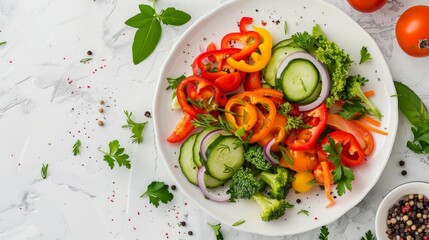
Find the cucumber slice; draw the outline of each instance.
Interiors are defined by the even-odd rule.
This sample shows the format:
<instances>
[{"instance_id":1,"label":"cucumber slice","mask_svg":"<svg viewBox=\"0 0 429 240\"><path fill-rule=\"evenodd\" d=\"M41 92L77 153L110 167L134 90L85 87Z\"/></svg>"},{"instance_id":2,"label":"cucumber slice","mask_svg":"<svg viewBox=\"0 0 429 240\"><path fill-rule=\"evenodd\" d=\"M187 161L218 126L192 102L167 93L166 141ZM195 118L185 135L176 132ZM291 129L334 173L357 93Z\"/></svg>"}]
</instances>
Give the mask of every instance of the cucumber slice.
<instances>
[{"instance_id":1,"label":"cucumber slice","mask_svg":"<svg viewBox=\"0 0 429 240\"><path fill-rule=\"evenodd\" d=\"M269 61L263 71L263 77L266 82L272 86L275 87L276 78L277 72L279 68L280 65L287 56L295 52L303 51L305 50L301 48L288 46L286 45L273 50L272 55Z\"/></svg>"},{"instance_id":2,"label":"cucumber slice","mask_svg":"<svg viewBox=\"0 0 429 240\"><path fill-rule=\"evenodd\" d=\"M201 143L204 138L211 130L212 129L203 129L201 132L197 133L197 134L194 145L193 146L193 160L195 164L198 168L202 166L202 159L200 155L200 149Z\"/></svg>"},{"instance_id":3,"label":"cucumber slice","mask_svg":"<svg viewBox=\"0 0 429 240\"><path fill-rule=\"evenodd\" d=\"M205 165L208 173L212 177L221 181L225 181L232 177L236 170L238 170L244 163L244 147L241 145L237 145L239 140L233 136L219 136L208 148L207 152L208 156L208 159Z\"/></svg>"},{"instance_id":4,"label":"cucumber slice","mask_svg":"<svg viewBox=\"0 0 429 240\"><path fill-rule=\"evenodd\" d=\"M281 88L285 94L285 97L289 100L294 102L298 102L310 97L310 96L316 88L319 81L319 74L317 68L309 60L303 59L293 59L289 63L283 71L280 77Z\"/></svg>"},{"instance_id":5,"label":"cucumber slice","mask_svg":"<svg viewBox=\"0 0 429 240\"><path fill-rule=\"evenodd\" d=\"M293 42L294 41L290 38L286 39L285 39L277 43L272 47L272 51L276 50L278 48L286 46Z\"/></svg>"},{"instance_id":6,"label":"cucumber slice","mask_svg":"<svg viewBox=\"0 0 429 240\"><path fill-rule=\"evenodd\" d=\"M193 156L194 162L199 169L201 167L203 163L202 164L203 159L201 155L201 144L205 137L211 132L216 129L204 129L199 133L197 135L193 148ZM221 135L231 135L224 131L220 131L212 134L210 138L211 139L207 139L204 141L207 141L207 146L208 146L212 143Z\"/></svg>"},{"instance_id":7,"label":"cucumber slice","mask_svg":"<svg viewBox=\"0 0 429 240\"><path fill-rule=\"evenodd\" d=\"M298 102L300 104L307 104L315 101L320 95L322 88L322 83L323 82L319 81L316 87L316 88L311 95L307 98L303 100Z\"/></svg>"},{"instance_id":8,"label":"cucumber slice","mask_svg":"<svg viewBox=\"0 0 429 240\"><path fill-rule=\"evenodd\" d=\"M198 133L192 135L185 140L180 149L179 164L183 173L190 183L195 184L193 185L198 185L197 178L198 167L195 164L193 158L193 149L194 143L198 134ZM220 186L224 183L224 181L220 181L206 174L204 177L205 184L208 188L212 188Z\"/></svg>"}]
</instances>

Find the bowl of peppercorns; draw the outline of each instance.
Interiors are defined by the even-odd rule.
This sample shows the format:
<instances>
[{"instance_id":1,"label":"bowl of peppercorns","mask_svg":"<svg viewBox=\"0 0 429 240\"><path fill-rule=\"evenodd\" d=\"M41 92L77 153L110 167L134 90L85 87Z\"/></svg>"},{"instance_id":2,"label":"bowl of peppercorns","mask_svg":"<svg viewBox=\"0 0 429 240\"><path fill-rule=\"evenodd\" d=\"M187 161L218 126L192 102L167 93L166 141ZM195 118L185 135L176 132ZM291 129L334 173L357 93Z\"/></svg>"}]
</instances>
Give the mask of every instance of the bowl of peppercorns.
<instances>
[{"instance_id":1,"label":"bowl of peppercorns","mask_svg":"<svg viewBox=\"0 0 429 240\"><path fill-rule=\"evenodd\" d=\"M378 208L375 221L376 235L379 240L387 239L410 240L429 240L429 183L423 182L410 182L397 187L387 194L387 196L383 199Z\"/></svg>"}]
</instances>

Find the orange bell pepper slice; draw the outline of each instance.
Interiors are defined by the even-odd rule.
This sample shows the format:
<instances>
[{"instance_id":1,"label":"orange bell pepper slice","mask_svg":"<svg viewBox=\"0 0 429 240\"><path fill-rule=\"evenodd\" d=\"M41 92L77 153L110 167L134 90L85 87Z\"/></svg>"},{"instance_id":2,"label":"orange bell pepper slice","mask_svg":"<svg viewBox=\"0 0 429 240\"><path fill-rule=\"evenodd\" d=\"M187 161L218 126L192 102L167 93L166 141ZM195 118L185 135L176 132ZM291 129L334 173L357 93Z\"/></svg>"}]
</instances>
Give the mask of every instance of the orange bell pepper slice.
<instances>
[{"instance_id":1,"label":"orange bell pepper slice","mask_svg":"<svg viewBox=\"0 0 429 240\"><path fill-rule=\"evenodd\" d=\"M236 95L230 98L227 102L225 106L225 116L228 122L232 124L236 130L242 128L246 131L250 131L256 123L257 119L257 111L255 107L251 104L245 101Z\"/></svg>"}]
</instances>

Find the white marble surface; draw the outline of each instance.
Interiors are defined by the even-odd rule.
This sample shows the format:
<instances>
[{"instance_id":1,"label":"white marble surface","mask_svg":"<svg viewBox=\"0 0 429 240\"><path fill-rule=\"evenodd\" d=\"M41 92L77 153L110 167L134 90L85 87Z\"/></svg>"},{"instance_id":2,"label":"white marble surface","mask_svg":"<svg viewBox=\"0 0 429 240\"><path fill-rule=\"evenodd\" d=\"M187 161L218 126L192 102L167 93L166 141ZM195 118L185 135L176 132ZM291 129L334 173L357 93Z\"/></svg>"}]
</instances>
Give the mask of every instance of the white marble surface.
<instances>
[{"instance_id":1,"label":"white marble surface","mask_svg":"<svg viewBox=\"0 0 429 240\"><path fill-rule=\"evenodd\" d=\"M148 199L139 197L152 180L161 180L173 186L173 181L165 169L155 144L152 119L144 116L145 111L152 112L152 101L161 67L172 46L185 30L200 17L226 1L220 0L201 1L197 0L178 1L162 0L157 1L157 9L173 6L191 14L193 20L181 27L164 27L160 44L147 60L137 66L132 63L131 47L135 30L124 25L124 21L138 12L138 4L151 2L142 1L96 0L0 0L0 42L7 41L0 50L0 239L215 239L208 223L219 223L197 208L177 190L173 191L174 201L156 208L148 203ZM374 219L377 206L388 191L399 184L415 180L428 181L429 155L415 155L405 147L407 139L411 138L410 124L400 115L399 129L391 158L378 183L363 201L329 226L331 239L358 239L369 229L374 232ZM350 8L345 0L326 0L342 9L370 33L382 50L395 80L405 82L429 105L429 58L415 59L404 54L397 44L394 33L394 25L400 13L412 5L429 4L428 0L389 1L381 10L371 14L360 13ZM116 168L110 171L97 148L106 149L109 141L117 138L129 153L132 164L132 169ZM138 121L148 121L143 144L131 144L129 131L121 128L125 121L123 110L131 110ZM268 237L240 232L223 224L222 231L225 239L317 239L318 229L294 236ZM73 157L71 148L77 138L82 141L82 154ZM43 163L49 163L48 179L41 179L40 170ZM87 57L87 50L93 51L93 60L87 64L79 63L81 59ZM406 160L406 166L398 167L398 160ZM102 128L96 124L100 119L106 124ZM98 107L104 107L105 113L98 113ZM187 226L179 226L179 221L186 221ZM405 169L408 176L402 176L400 172ZM104 105L98 104L101 99L105 101Z\"/></svg>"}]
</instances>

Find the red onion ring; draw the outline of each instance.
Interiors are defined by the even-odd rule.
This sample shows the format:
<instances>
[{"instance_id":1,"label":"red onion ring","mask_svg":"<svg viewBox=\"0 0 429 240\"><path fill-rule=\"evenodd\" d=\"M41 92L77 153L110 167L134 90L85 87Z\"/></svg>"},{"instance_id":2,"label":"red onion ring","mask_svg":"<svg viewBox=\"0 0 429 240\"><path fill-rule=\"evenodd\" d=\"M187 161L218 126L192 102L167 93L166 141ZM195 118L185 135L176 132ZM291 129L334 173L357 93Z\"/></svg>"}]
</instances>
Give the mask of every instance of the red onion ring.
<instances>
[{"instance_id":1,"label":"red onion ring","mask_svg":"<svg viewBox=\"0 0 429 240\"><path fill-rule=\"evenodd\" d=\"M321 92L318 98L314 101L308 104L298 106L298 111L308 111L313 109L319 106L328 96L330 91L331 83L330 75L328 71L325 66L316 59L308 52L301 51L292 53L285 58L280 65L277 72L276 77L285 69L289 62L295 59L305 59L311 62L315 66L319 73L321 78L322 84Z\"/></svg>"},{"instance_id":2,"label":"red onion ring","mask_svg":"<svg viewBox=\"0 0 429 240\"><path fill-rule=\"evenodd\" d=\"M227 132L221 129L215 129L206 134L201 142L200 147L200 153L203 158L204 161L208 161L207 160L206 152L209 145L211 143L210 140L214 135L220 133L220 134L224 133L228 133Z\"/></svg>"},{"instance_id":3,"label":"red onion ring","mask_svg":"<svg viewBox=\"0 0 429 240\"><path fill-rule=\"evenodd\" d=\"M272 146L275 142L275 138L273 138L264 146L263 151L265 158L274 166L280 165L279 164L279 160L276 159L271 153L271 148Z\"/></svg>"},{"instance_id":4,"label":"red onion ring","mask_svg":"<svg viewBox=\"0 0 429 240\"><path fill-rule=\"evenodd\" d=\"M220 195L209 191L205 185L204 181L204 177L206 169L204 165L201 167L200 167L197 173L197 179L198 185L201 191L204 195L204 196L213 201L218 202L224 202L228 201L231 197L231 195L227 193Z\"/></svg>"}]
</instances>

